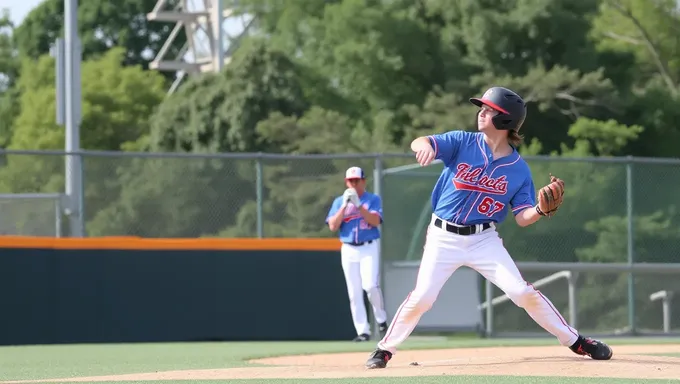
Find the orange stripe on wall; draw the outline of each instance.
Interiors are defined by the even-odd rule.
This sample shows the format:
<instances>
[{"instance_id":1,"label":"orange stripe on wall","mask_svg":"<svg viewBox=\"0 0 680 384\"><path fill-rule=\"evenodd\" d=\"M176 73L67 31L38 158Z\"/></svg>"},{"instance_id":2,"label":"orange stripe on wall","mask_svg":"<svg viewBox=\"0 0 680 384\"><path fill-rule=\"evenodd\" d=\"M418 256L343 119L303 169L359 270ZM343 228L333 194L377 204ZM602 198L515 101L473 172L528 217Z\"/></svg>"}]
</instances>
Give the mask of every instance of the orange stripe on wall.
<instances>
[{"instance_id":1,"label":"orange stripe on wall","mask_svg":"<svg viewBox=\"0 0 680 384\"><path fill-rule=\"evenodd\" d=\"M0 236L0 248L94 249L148 250L286 250L339 251L341 246L339 239L331 238L247 238L229 239L207 238L154 238L120 237L70 238L35 237L27 236Z\"/></svg>"}]
</instances>

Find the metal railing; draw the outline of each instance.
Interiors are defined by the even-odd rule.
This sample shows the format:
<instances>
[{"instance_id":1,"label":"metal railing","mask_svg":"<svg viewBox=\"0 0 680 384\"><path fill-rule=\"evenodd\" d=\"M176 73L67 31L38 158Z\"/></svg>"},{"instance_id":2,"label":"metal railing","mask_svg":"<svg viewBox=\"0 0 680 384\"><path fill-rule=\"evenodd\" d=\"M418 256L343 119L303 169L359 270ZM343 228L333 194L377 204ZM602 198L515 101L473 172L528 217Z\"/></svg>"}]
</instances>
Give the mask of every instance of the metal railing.
<instances>
[{"instance_id":1,"label":"metal railing","mask_svg":"<svg viewBox=\"0 0 680 384\"><path fill-rule=\"evenodd\" d=\"M650 295L650 301L654 301L661 300L662 304L663 328L664 333L670 333L671 327L671 303L673 295L673 292L665 290L661 290L654 293Z\"/></svg>"},{"instance_id":2,"label":"metal railing","mask_svg":"<svg viewBox=\"0 0 680 384\"><path fill-rule=\"evenodd\" d=\"M669 276L663 283L670 285L679 283L675 276L680 274L680 263L605 263L517 262L518 269L524 274L535 272L541 273L559 271L539 280L534 283L534 287L546 286L560 279L566 279L568 286L568 299L566 305L569 315L569 323L575 328L579 326L579 312L577 279L583 275L624 274L632 273L637 275L645 274L659 282L662 276ZM599 335L638 335L645 334L650 335L663 334L667 335L673 333L671 326L672 319L671 304L674 289L666 289L664 290L656 291L646 296L652 302L660 300L662 304L662 330L641 330L629 323L619 327L614 326L608 329L599 328ZM492 284L487 279L486 284L486 300L477 307L481 311L486 310L485 325L485 332L488 337L508 337L546 335L545 331L521 331L523 330L499 332L494 329L495 317L494 307L509 300L505 294L494 298ZM607 296L607 286L604 286L601 293L603 298ZM633 311L636 307L628 307L628 311ZM629 298L628 302L634 302L635 298ZM629 318L635 318L637 314L633 313ZM606 311L604 304L600 312Z\"/></svg>"},{"instance_id":3,"label":"metal railing","mask_svg":"<svg viewBox=\"0 0 680 384\"><path fill-rule=\"evenodd\" d=\"M568 292L568 300L569 322L572 327L577 328L577 306L576 301L575 272L566 270L555 273L532 283L533 288L540 288L562 279L567 280ZM489 337L493 335L494 312L494 306L501 304L510 300L509 296L505 294L492 298L493 294L493 284L487 279L485 289L486 297L486 301L480 304L477 308L481 311L485 311L486 326L485 331L486 336Z\"/></svg>"}]
</instances>

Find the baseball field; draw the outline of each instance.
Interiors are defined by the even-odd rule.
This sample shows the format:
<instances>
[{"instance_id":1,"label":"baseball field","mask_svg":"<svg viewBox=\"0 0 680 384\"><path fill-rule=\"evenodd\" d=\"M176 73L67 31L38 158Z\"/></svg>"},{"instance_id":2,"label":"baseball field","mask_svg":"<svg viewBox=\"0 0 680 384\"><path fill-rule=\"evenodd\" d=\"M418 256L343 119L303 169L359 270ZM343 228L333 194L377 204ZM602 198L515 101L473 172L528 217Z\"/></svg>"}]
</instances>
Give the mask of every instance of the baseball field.
<instances>
[{"instance_id":1,"label":"baseball field","mask_svg":"<svg viewBox=\"0 0 680 384\"><path fill-rule=\"evenodd\" d=\"M567 348L556 345L555 339L484 339L460 337L450 338L420 338L413 336L394 357L385 370L366 370L363 365L375 343L329 342L236 342L30 346L0 347L0 383L118 383L122 382L185 383L206 383L223 382L248 384L317 383L349 384L354 383L412 383L416 384L433 383L461 384L466 383L591 383L594 377L601 383L645 383L678 382L680 378L680 338L617 338L607 340L614 350L614 357L608 361L596 361L573 354Z\"/></svg>"}]
</instances>

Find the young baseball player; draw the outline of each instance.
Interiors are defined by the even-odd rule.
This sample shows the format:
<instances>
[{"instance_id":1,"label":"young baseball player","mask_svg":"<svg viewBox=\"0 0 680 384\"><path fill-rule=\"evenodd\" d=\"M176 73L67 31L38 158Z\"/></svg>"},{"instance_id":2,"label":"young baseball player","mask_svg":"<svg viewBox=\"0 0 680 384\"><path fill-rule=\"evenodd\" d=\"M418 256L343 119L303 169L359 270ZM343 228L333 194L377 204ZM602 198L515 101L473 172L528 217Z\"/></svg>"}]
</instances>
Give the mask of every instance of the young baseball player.
<instances>
[{"instance_id":1,"label":"young baseball player","mask_svg":"<svg viewBox=\"0 0 680 384\"><path fill-rule=\"evenodd\" d=\"M349 297L351 314L357 335L354 341L369 341L371 333L363 298L363 292L366 291L376 320L379 324L381 335L388 329L383 297L380 287L379 271L380 263L378 242L380 238L380 232L378 226L383 222L381 197L366 191L366 180L363 170L358 167L352 167L346 170L345 183L347 188L342 196L338 196L333 202L325 220L331 231L339 231L339 237L342 242L341 251L341 262L346 282Z\"/></svg>"},{"instance_id":2,"label":"young baseball player","mask_svg":"<svg viewBox=\"0 0 680 384\"><path fill-rule=\"evenodd\" d=\"M426 166L436 159L441 160L445 166L431 194L433 213L428 229L416 286L399 308L388 330L366 363L366 368L384 368L399 346L411 333L422 315L431 308L445 282L462 265L476 270L500 289L518 306L524 309L533 320L575 353L599 360L609 360L612 356L611 348L600 341L584 337L568 324L549 300L522 277L496 230L496 224L502 222L511 211L518 226L525 227L535 223L542 217L554 215L562 201L564 182L551 175L551 182L539 190L538 203L529 167L514 147L522 141L518 133L526 117L526 104L520 96L507 88L494 87L487 90L481 98L471 98L470 102L480 108L477 116L478 132L454 131L416 138L410 145L420 166Z\"/></svg>"}]
</instances>

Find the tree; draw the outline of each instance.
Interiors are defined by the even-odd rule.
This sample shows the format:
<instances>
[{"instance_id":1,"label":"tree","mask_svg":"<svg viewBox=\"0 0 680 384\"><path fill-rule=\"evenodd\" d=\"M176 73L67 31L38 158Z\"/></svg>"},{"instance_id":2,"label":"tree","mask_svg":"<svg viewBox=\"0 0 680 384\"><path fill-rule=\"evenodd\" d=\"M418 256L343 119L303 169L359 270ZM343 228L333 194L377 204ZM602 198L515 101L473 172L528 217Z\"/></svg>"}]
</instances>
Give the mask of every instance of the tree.
<instances>
[{"instance_id":1,"label":"tree","mask_svg":"<svg viewBox=\"0 0 680 384\"><path fill-rule=\"evenodd\" d=\"M159 51L162 45L171 33L172 24L147 20L146 16L154 7L156 0L121 0L114 2L96 0L80 1L78 8L78 32L82 43L84 60L103 54L113 47L123 47L125 51L123 65L142 65L145 70L148 63ZM16 44L21 54L34 59L49 53L51 46L58 37L63 36L64 20L64 0L45 0L29 13L15 32ZM168 52L169 55L177 55L186 40L184 36L179 35ZM169 0L168 5L173 7L178 4L179 0Z\"/></svg>"},{"instance_id":2,"label":"tree","mask_svg":"<svg viewBox=\"0 0 680 384\"><path fill-rule=\"evenodd\" d=\"M3 93L13 86L14 83L18 77L19 63L18 63L16 50L12 40L12 37L14 26L11 20L9 11L5 9L0 9L1 13L0 14L0 93Z\"/></svg>"},{"instance_id":3,"label":"tree","mask_svg":"<svg viewBox=\"0 0 680 384\"><path fill-rule=\"evenodd\" d=\"M351 166L360 165L372 180L374 161L370 156L363 159L354 158L336 159L316 158L285 161L263 160L263 193L266 237L325 237L333 235L324 224L324 219L332 201L344 188L342 173ZM356 124L362 124L336 112L313 107L300 118L275 113L257 126L256 130L269 147L276 147L287 153L308 154L391 152L397 150L390 143L389 131L385 128L389 125L389 116L377 116L373 126L384 128L369 132ZM220 236L239 236L254 233L257 205L248 203L239 211L236 223L220 232ZM386 166L397 164L388 161Z\"/></svg>"},{"instance_id":4,"label":"tree","mask_svg":"<svg viewBox=\"0 0 680 384\"><path fill-rule=\"evenodd\" d=\"M84 62L82 66L82 102L81 147L85 149L110 150L119 150L126 144L149 132L148 118L165 96L164 80L160 74L153 72L146 72L139 66L121 66L125 59L125 51L119 47L108 51L104 56L97 59ZM43 56L36 62L26 59L22 62L21 73L31 73L31 76L22 76L17 86L21 93L21 112L16 119L10 149L62 149L64 145L64 129L56 124L56 93L54 85L54 59L48 56Z\"/></svg>"},{"instance_id":5,"label":"tree","mask_svg":"<svg viewBox=\"0 0 680 384\"><path fill-rule=\"evenodd\" d=\"M320 84L332 84L344 101L341 112L370 131L376 114L389 114L391 123L389 135L400 149L417 134L448 129L474 129L474 110L467 100L493 85L508 85L526 96L530 103L529 117L523 129L529 141L536 138L545 154L558 149L563 141L571 142L566 128L581 116L598 119L623 118L627 100L618 95L619 88L608 78L609 72L601 65L621 62L625 55L598 51L590 33L590 19L598 14L599 0L575 2L566 0L522 2L513 0L491 1L463 0L454 2L439 0L420 2L401 0L386 2L364 0L279 2L266 0L238 1L238 11L255 15L261 32L297 62L317 74L316 82L305 89L313 89ZM625 120L626 125L637 121Z\"/></svg>"},{"instance_id":6,"label":"tree","mask_svg":"<svg viewBox=\"0 0 680 384\"><path fill-rule=\"evenodd\" d=\"M14 87L19 75L19 62L14 44L12 38L14 26L10 19L10 15L8 10L2 10L0 17L0 147L6 147L12 132L12 124L18 113L18 95Z\"/></svg>"},{"instance_id":7,"label":"tree","mask_svg":"<svg viewBox=\"0 0 680 384\"><path fill-rule=\"evenodd\" d=\"M309 107L301 83L301 69L283 53L273 48L262 39L249 40L240 48L222 74L205 74L189 81L161 105L153 118L153 128L149 139L152 150L186 151L191 152L253 152L268 149L259 146L255 128L259 121L267 119L270 113L278 112L288 116L299 116Z\"/></svg>"},{"instance_id":8,"label":"tree","mask_svg":"<svg viewBox=\"0 0 680 384\"><path fill-rule=\"evenodd\" d=\"M82 67L82 113L81 134L82 148L96 150L120 150L128 143L149 132L148 118L165 95L163 76L145 71L139 66L122 66L125 54L123 48L111 49L103 56L95 60L86 61ZM43 55L38 61L24 59L21 66L22 73L30 73L30 76L21 76L16 86L20 93L20 112L15 122L9 149L47 149L60 150L64 148L65 136L64 128L55 124L54 59ZM64 156L44 155L8 155L0 172L0 191L5 192L23 193L36 192L64 193ZM85 157L83 161L87 215L94 215L118 195L120 189L118 167L124 169L127 164L119 159L102 157Z\"/></svg>"},{"instance_id":9,"label":"tree","mask_svg":"<svg viewBox=\"0 0 680 384\"><path fill-rule=\"evenodd\" d=\"M677 37L680 14L675 0L663 0L650 2L645 0L605 0L601 2L599 16L593 20L592 36L596 39L598 48L604 51L618 51L629 52L635 55L637 63L635 77L643 83L656 76L660 77L671 94L677 95L680 76L680 61L677 57L677 53L680 47Z\"/></svg>"},{"instance_id":10,"label":"tree","mask_svg":"<svg viewBox=\"0 0 680 384\"><path fill-rule=\"evenodd\" d=\"M645 131L636 142L631 143L627 152L638 156L677 157L680 152L673 143L680 139L680 132L677 128L678 114L678 83L680 79L680 64L676 57L680 46L677 40L677 34L680 17L675 1L663 0L653 2L634 0L607 0L602 2L597 15L592 22L591 39L596 42L597 49L604 55L633 58L622 61L608 63L608 71L617 75L616 83L624 100L623 113L616 116L617 121L627 124L638 124L646 127Z\"/></svg>"},{"instance_id":11,"label":"tree","mask_svg":"<svg viewBox=\"0 0 680 384\"><path fill-rule=\"evenodd\" d=\"M189 152L198 153L280 151L260 138L256 129L258 123L275 112L285 116L301 116L308 106L300 80L300 68L278 50L274 49L263 40L255 39L243 45L237 52L224 72L219 74L204 74L190 80L162 103L152 118L152 129L148 136L142 138L151 151ZM254 187L255 163L247 160L176 160L166 159L150 160L140 159L118 170L123 177L120 198L112 200L109 207L100 211L93 220L91 227L95 233L109 233L151 236L188 236L215 235L221 230L232 225L240 209L255 199ZM182 211L181 222L165 211L169 207ZM244 196L240 191L244 189L254 191ZM156 224L158 219L164 217L163 225ZM147 214L138 216L140 210Z\"/></svg>"}]
</instances>

